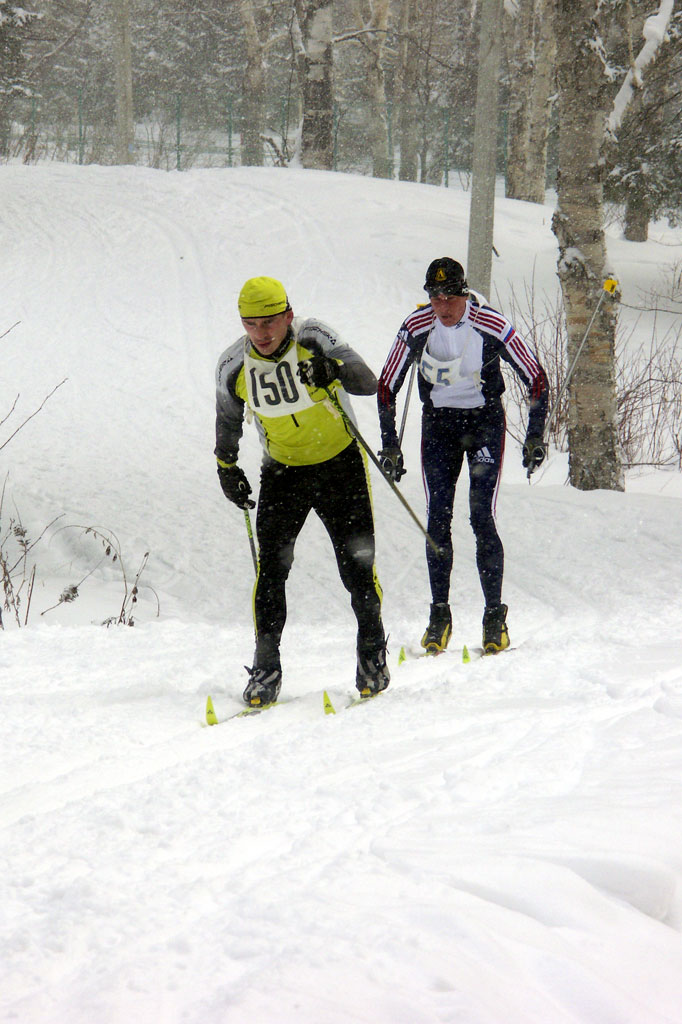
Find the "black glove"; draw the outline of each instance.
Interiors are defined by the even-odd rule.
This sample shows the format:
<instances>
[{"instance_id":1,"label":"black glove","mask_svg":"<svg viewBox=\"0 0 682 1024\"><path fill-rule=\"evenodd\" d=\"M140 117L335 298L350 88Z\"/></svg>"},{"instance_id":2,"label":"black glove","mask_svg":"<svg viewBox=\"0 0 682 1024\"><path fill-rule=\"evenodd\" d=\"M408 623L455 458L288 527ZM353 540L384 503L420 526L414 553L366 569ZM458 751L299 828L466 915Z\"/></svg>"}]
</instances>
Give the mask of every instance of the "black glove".
<instances>
[{"instance_id":1,"label":"black glove","mask_svg":"<svg viewBox=\"0 0 682 1024\"><path fill-rule=\"evenodd\" d=\"M299 362L297 373L302 382L307 386L320 388L329 386L338 376L339 366L337 362L321 354Z\"/></svg>"},{"instance_id":2,"label":"black glove","mask_svg":"<svg viewBox=\"0 0 682 1024\"><path fill-rule=\"evenodd\" d=\"M524 468L528 469L529 477L535 469L544 461L547 451L547 446L541 437L528 436L525 441L523 447L523 457L522 464Z\"/></svg>"},{"instance_id":3,"label":"black glove","mask_svg":"<svg viewBox=\"0 0 682 1024\"><path fill-rule=\"evenodd\" d=\"M255 502L247 496L253 491L244 472L238 465L219 465L217 470L221 487L226 497L241 509L255 508Z\"/></svg>"},{"instance_id":4,"label":"black glove","mask_svg":"<svg viewBox=\"0 0 682 1024\"><path fill-rule=\"evenodd\" d=\"M396 445L394 446L387 446L378 453L381 467L385 475L392 481L399 482L402 476L407 472L404 467L403 462L403 456L400 447Z\"/></svg>"}]
</instances>

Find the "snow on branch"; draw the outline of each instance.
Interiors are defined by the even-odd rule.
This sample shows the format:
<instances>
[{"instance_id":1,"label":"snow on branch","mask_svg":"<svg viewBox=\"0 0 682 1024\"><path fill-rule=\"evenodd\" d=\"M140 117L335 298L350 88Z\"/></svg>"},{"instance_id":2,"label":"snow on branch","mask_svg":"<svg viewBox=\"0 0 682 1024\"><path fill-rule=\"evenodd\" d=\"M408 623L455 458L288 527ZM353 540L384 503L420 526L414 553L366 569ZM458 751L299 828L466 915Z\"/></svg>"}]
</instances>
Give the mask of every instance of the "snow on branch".
<instances>
[{"instance_id":1,"label":"snow on branch","mask_svg":"<svg viewBox=\"0 0 682 1024\"><path fill-rule=\"evenodd\" d=\"M665 39L666 34L673 12L675 0L661 0L659 10L645 21L642 32L645 43L641 50L634 60L615 98L613 109L607 121L607 131L614 136L618 130L635 89L642 86L642 72L653 59Z\"/></svg>"}]
</instances>

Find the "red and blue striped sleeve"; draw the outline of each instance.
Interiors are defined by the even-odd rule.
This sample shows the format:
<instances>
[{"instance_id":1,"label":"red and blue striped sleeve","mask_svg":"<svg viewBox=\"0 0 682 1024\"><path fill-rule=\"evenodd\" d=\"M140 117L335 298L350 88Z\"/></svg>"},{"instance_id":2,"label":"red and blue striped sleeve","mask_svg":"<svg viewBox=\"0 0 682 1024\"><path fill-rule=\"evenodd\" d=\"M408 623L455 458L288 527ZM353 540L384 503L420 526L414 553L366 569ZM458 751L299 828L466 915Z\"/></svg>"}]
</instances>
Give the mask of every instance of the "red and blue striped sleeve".
<instances>
[{"instance_id":1,"label":"red and blue striped sleeve","mask_svg":"<svg viewBox=\"0 0 682 1024\"><path fill-rule=\"evenodd\" d=\"M397 445L398 439L396 428L396 397L414 360L419 357L424 344L419 335L427 335L433 323L434 313L429 305L410 314L403 323L396 336L390 349L378 382L378 410L383 447Z\"/></svg>"},{"instance_id":2,"label":"red and blue striped sleeve","mask_svg":"<svg viewBox=\"0 0 682 1024\"><path fill-rule=\"evenodd\" d=\"M528 433L534 436L542 436L547 413L549 389L547 376L531 345L517 333L513 325L499 312L489 307L472 308L471 317L476 326L498 339L501 344L500 355L514 370L527 387L530 401Z\"/></svg>"}]
</instances>

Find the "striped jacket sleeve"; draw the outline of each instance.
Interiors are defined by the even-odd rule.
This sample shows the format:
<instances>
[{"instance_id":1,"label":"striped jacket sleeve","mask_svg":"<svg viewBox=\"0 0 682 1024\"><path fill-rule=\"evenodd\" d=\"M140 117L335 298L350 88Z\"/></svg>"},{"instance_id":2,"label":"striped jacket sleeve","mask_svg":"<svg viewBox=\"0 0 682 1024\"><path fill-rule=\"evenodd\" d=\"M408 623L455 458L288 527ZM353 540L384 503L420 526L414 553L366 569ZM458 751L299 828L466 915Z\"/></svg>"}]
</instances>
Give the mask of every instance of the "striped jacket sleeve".
<instances>
[{"instance_id":1,"label":"striped jacket sleeve","mask_svg":"<svg viewBox=\"0 0 682 1024\"><path fill-rule=\"evenodd\" d=\"M402 324L391 347L379 379L377 395L379 420L383 447L398 446L398 436L396 428L396 397L413 362L420 357L434 321L433 311L430 306L414 311Z\"/></svg>"},{"instance_id":2,"label":"striped jacket sleeve","mask_svg":"<svg viewBox=\"0 0 682 1024\"><path fill-rule=\"evenodd\" d=\"M518 334L513 326L501 313L487 306L472 306L471 319L477 329L498 339L500 343L499 354L515 371L527 388L529 397L529 418L527 432L528 436L538 437L542 436L547 413L549 390L547 376L531 345Z\"/></svg>"}]
</instances>

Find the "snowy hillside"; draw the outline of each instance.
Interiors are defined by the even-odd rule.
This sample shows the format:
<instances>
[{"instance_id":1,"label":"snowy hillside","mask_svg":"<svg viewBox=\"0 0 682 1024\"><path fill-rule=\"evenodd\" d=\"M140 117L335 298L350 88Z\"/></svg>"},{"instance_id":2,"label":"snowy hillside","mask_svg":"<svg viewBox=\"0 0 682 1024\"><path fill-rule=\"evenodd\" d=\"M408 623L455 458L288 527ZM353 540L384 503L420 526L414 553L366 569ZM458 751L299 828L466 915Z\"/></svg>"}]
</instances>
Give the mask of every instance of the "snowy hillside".
<instances>
[{"instance_id":1,"label":"snowy hillside","mask_svg":"<svg viewBox=\"0 0 682 1024\"><path fill-rule=\"evenodd\" d=\"M566 459L556 452L528 486L517 444L509 442L497 517L506 552L505 597L514 652L464 665L460 651L480 643L481 603L464 477L459 485L454 528L453 640L447 656L397 665L400 646L417 643L427 621L429 597L422 538L384 482L373 474L377 548L392 675L390 691L367 706L342 710L354 682L354 622L324 530L312 519L301 533L288 589L289 618L282 648L285 697L298 699L257 717L201 728L208 693L221 719L238 710L252 648L250 552L242 515L225 501L215 476L213 371L219 354L240 332L235 299L245 278L264 273L283 279L296 313L326 319L379 371L400 321L422 298L423 269L436 256L466 257L468 196L460 191L317 172L247 169L166 174L140 168L0 167L0 388L0 428L0 444L62 382L43 408L0 453L3 536L13 518L35 539L54 521L31 554L38 566L28 626L19 630L6 611L0 639L0 1021L27 1024L559 1024L680 1024L682 1017L682 476L674 471L629 474L626 494L577 492L565 486ZM557 290L551 208L499 199L496 212L493 301L503 309L528 286L552 299ZM636 306L682 258L681 234L657 224L645 246L608 234L609 258L627 304ZM124 593L120 571L88 528L116 533L129 586L148 551L133 628L98 625L120 611ZM424 515L419 458L419 407L415 400L408 417L404 495ZM374 400L353 400L361 431L375 448L380 444ZM254 427L246 427L241 462L256 487L260 455ZM652 321L626 308L634 341L650 337ZM64 587L80 583L78 600L54 608ZM323 688L339 713L323 715Z\"/></svg>"}]
</instances>

